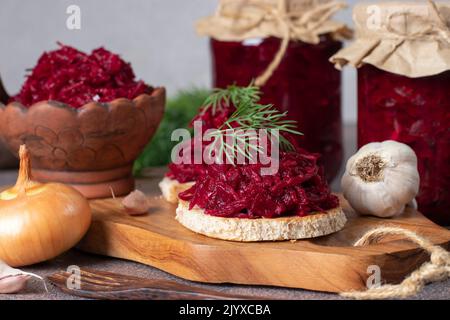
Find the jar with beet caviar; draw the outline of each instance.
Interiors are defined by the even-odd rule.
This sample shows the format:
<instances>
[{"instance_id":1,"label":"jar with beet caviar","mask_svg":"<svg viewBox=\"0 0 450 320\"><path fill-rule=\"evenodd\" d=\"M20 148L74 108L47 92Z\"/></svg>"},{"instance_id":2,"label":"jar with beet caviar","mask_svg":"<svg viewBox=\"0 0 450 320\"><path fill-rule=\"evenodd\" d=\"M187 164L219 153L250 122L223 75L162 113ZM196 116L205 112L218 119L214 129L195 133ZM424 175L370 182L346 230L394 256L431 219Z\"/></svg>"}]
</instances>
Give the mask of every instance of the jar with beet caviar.
<instances>
[{"instance_id":1,"label":"jar with beet caviar","mask_svg":"<svg viewBox=\"0 0 450 320\"><path fill-rule=\"evenodd\" d=\"M358 145L362 146L370 142L388 140L396 140L407 144L413 148L417 155L421 182L418 197L419 210L432 220L443 225L450 225L450 29L450 5L428 3L386 4L377 4L380 24L375 28L367 28L369 20L367 5L355 7L354 16L358 38L354 44L338 53L332 60L340 65L350 63L358 67Z\"/></svg>"},{"instance_id":2,"label":"jar with beet caviar","mask_svg":"<svg viewBox=\"0 0 450 320\"><path fill-rule=\"evenodd\" d=\"M341 114L341 73L329 63L329 58L341 48L342 44L340 40L349 36L350 32L344 25L326 18L343 8L344 4L330 1L284 0L221 0L217 14L199 21L197 28L199 33L211 37L210 43L212 57L213 87L225 87L231 84L245 86L254 80L256 85L260 86L263 94L261 103L273 104L282 111L287 111L289 118L298 121L298 130L304 134L298 138L301 146L311 151L320 153L327 177L330 181L339 171L342 159Z\"/></svg>"}]
</instances>

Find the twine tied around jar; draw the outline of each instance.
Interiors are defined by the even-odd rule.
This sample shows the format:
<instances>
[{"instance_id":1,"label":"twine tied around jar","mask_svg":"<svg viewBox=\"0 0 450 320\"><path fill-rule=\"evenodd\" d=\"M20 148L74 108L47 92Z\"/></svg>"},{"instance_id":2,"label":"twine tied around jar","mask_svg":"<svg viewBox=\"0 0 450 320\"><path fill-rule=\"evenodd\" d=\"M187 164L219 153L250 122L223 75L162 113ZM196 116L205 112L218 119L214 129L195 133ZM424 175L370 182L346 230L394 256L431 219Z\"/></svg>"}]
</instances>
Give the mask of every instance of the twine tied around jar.
<instances>
[{"instance_id":1,"label":"twine tied around jar","mask_svg":"<svg viewBox=\"0 0 450 320\"><path fill-rule=\"evenodd\" d=\"M329 3L321 4L309 11L304 12L296 11L287 13L286 0L278 0L278 9L266 8L266 14L263 19L274 19L281 27L283 31L283 37L279 48L273 59L264 72L255 79L255 85L260 87L266 84L269 79L282 61L288 47L291 37L291 33L296 34L300 38L305 34L309 35L311 31L328 19L338 11L346 7L347 6L343 3L335 1ZM242 26L238 29L242 32L253 26L249 25L247 26ZM317 43L321 40L317 37L313 42Z\"/></svg>"},{"instance_id":2,"label":"twine tied around jar","mask_svg":"<svg viewBox=\"0 0 450 320\"><path fill-rule=\"evenodd\" d=\"M444 40L450 43L450 29L441 15L438 8L433 0L428 0L429 12L431 16L427 19L420 15L407 12L395 12L388 15L387 19L386 30L392 38L397 39L399 38L404 40L425 38L435 40ZM397 17L403 17L404 19L408 19L408 17L412 17L418 21L422 21L419 29L409 33L407 31L403 32L399 30L396 30L391 21ZM433 23L427 23L431 18Z\"/></svg>"},{"instance_id":3,"label":"twine tied around jar","mask_svg":"<svg viewBox=\"0 0 450 320\"><path fill-rule=\"evenodd\" d=\"M411 231L397 227L384 226L369 231L362 236L353 246L362 246L376 243L386 236L391 235L399 235L404 237L408 240L415 243L421 248L430 254L430 261L425 263L406 278L400 284L394 285L387 284L379 286L375 286L365 291L342 292L340 295L344 297L358 299L377 299L400 298L405 298L415 294L419 293L426 284L437 281L442 281L450 278L450 253L443 248L432 243L427 239Z\"/></svg>"},{"instance_id":4,"label":"twine tied around jar","mask_svg":"<svg viewBox=\"0 0 450 320\"><path fill-rule=\"evenodd\" d=\"M310 1L300 0L253 0L239 1L233 0L221 0L214 16L200 20L197 26L197 31L203 35L208 35L218 39L239 41L254 37L278 36L282 41L279 48L271 62L264 71L255 79L255 85L262 86L267 82L282 61L291 39L299 40L309 43L318 44L320 40L320 35L329 33L338 39L349 39L353 32L342 23L335 22L330 19L337 11L347 7L345 3L337 1L314 0Z\"/></svg>"},{"instance_id":5,"label":"twine tied around jar","mask_svg":"<svg viewBox=\"0 0 450 320\"><path fill-rule=\"evenodd\" d=\"M355 5L353 11L353 18L356 31L356 40L331 57L330 61L339 69L349 64L357 68L367 64L371 65L381 70L411 78L417 78L433 76L450 70L450 3L429 0L421 2L384 2L375 4L363 3Z\"/></svg>"}]
</instances>

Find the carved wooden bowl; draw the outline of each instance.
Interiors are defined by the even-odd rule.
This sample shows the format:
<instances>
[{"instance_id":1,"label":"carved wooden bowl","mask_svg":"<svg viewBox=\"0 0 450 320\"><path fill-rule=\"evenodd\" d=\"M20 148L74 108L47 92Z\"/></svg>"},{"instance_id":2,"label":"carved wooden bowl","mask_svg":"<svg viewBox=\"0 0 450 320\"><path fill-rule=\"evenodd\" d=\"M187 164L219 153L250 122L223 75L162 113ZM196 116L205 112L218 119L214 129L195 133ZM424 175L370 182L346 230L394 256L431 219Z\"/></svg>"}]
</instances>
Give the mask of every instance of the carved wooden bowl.
<instances>
[{"instance_id":1,"label":"carved wooden bowl","mask_svg":"<svg viewBox=\"0 0 450 320\"><path fill-rule=\"evenodd\" d=\"M12 102L5 106L0 103L0 136L11 151L17 154L20 144L26 144L32 156L33 177L37 180L45 182L49 181L66 183L73 186L89 198L98 198L125 195L134 189L134 180L132 176L133 163L154 134L163 116L165 103L165 88L157 88L149 95L144 93L132 100L120 98L108 103L89 102L77 110L63 103L52 101L43 101L35 104L28 108L17 102Z\"/></svg>"}]
</instances>

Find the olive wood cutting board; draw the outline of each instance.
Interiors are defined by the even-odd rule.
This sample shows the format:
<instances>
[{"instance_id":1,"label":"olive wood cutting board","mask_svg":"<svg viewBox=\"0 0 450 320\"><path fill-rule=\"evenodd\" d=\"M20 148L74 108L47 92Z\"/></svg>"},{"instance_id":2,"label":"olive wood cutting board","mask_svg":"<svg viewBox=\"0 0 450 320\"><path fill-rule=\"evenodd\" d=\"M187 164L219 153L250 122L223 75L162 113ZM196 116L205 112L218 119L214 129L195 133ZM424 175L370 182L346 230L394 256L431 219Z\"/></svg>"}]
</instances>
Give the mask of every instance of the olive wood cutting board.
<instances>
[{"instance_id":1,"label":"olive wood cutting board","mask_svg":"<svg viewBox=\"0 0 450 320\"><path fill-rule=\"evenodd\" d=\"M363 247L352 247L353 243L366 231L375 227L385 225L402 227L418 233L430 239L434 243L450 248L450 231L436 225L411 207L401 217L390 219L358 216L341 197L341 202L349 220L343 230L334 234L310 240L249 243L232 242L209 238L186 229L175 220L175 212L176 206L168 203L162 199L157 185L162 176L162 171L155 170L152 177L137 181L137 188L147 193L152 200L152 206L148 214L141 216L128 216L121 207L120 199L104 199L90 201L93 212L93 222L87 234L79 244L79 248L87 252L131 260L149 265L185 279L202 282L278 286L330 292L337 292L365 289L367 278L373 275L373 266L379 266L382 281L397 283L430 257L413 244L397 238L387 238L382 243Z\"/></svg>"}]
</instances>

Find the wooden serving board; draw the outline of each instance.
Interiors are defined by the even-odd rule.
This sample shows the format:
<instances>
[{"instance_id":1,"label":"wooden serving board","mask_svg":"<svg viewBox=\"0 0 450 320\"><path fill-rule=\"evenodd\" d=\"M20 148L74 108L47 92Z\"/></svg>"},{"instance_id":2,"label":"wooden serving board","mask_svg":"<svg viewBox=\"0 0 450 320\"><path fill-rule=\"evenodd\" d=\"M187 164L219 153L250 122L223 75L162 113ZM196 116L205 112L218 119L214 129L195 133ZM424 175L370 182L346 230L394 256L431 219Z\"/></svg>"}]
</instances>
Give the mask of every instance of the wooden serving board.
<instances>
[{"instance_id":1,"label":"wooden serving board","mask_svg":"<svg viewBox=\"0 0 450 320\"><path fill-rule=\"evenodd\" d=\"M231 242L209 238L186 229L174 219L176 206L166 202L161 198L157 184L163 175L157 171L153 177L137 182L137 188L153 197L153 204L148 214L137 217L128 216L121 208L120 199L107 199L90 201L93 211L93 223L85 238L79 243L79 248L88 252L140 262L160 269L185 279L211 283L227 283L278 286L332 292L365 289L367 279L372 273L367 271L369 266L376 265L380 267L382 280L388 282L399 282L407 275L428 259L428 256L414 245L403 240L391 238L380 244L354 248L352 244L367 230L382 225L394 225L409 229L429 238L432 242L450 248L450 231L436 225L411 208L401 217L393 219L384 219L357 216L343 199L342 204L347 215L348 221L344 229L336 234L310 240L274 242L246 243Z\"/></svg>"}]
</instances>

